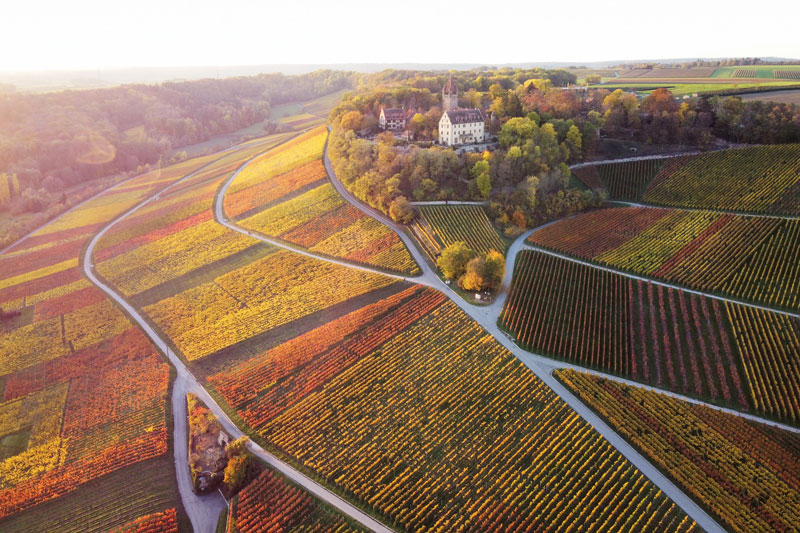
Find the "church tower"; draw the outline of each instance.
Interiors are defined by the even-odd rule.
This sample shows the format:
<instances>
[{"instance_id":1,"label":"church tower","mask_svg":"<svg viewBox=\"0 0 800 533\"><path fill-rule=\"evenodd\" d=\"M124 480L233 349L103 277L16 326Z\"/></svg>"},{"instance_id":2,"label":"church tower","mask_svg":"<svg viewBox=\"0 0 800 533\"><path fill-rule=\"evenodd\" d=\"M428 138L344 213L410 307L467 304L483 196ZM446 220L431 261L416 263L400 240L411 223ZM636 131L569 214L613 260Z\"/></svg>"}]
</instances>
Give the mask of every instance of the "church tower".
<instances>
[{"instance_id":1,"label":"church tower","mask_svg":"<svg viewBox=\"0 0 800 533\"><path fill-rule=\"evenodd\" d=\"M458 106L458 91L457 84L453 81L452 74L450 74L448 80L442 90L443 112L455 110Z\"/></svg>"}]
</instances>

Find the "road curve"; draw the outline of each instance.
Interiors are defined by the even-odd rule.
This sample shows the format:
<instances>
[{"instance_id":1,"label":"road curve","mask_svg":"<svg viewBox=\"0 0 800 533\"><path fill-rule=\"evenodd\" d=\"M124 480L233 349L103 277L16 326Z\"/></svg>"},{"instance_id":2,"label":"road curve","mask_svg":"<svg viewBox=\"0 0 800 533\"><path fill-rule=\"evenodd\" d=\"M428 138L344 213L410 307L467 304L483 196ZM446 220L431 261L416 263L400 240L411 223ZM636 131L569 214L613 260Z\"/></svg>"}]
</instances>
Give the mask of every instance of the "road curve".
<instances>
[{"instance_id":1,"label":"road curve","mask_svg":"<svg viewBox=\"0 0 800 533\"><path fill-rule=\"evenodd\" d=\"M213 215L216 222L231 230L272 245L307 257L365 272L381 275L399 280L412 282L433 287L435 282L427 275L412 277L387 272L364 265L312 252L305 248L263 234L255 230L246 229L231 221L224 212L224 198L229 187L247 165L264 154L258 154L241 165L221 186L214 197Z\"/></svg>"}]
</instances>

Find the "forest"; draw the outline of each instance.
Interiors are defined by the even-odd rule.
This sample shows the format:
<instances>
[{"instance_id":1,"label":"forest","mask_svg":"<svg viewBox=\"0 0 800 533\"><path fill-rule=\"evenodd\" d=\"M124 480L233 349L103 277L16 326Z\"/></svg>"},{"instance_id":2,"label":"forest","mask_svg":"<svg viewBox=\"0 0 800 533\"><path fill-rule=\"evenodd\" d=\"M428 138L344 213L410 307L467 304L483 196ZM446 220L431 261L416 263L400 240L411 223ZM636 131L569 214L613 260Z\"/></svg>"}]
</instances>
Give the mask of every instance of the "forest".
<instances>
[{"instance_id":1,"label":"forest","mask_svg":"<svg viewBox=\"0 0 800 533\"><path fill-rule=\"evenodd\" d=\"M603 157L606 138L656 145L708 148L717 143L787 143L800 141L800 108L794 105L743 101L736 97L711 96L680 100L662 88L639 100L633 93L576 87L576 76L565 70L486 68L455 72L461 106L480 108L492 117L488 130L499 138L501 148L490 153L462 155L432 146L441 114L439 95L448 73L433 71L387 70L372 74L324 70L297 76L270 74L247 77L168 82L156 85L128 85L105 89L38 94L10 93L0 95L0 245L6 244L70 206L126 176L179 160L181 148L264 121L273 106L319 97L342 89L354 89L332 113L331 155L343 180L364 200L388 213L394 202L397 217L408 217L405 200L458 199L490 199L493 213L510 235L540 221L580 210L601 200L595 192L569 186L568 164ZM401 107L415 111L409 127L418 142L397 151L391 138L379 138L374 144L359 137L358 132L375 130L381 106Z\"/></svg>"},{"instance_id":2,"label":"forest","mask_svg":"<svg viewBox=\"0 0 800 533\"><path fill-rule=\"evenodd\" d=\"M393 71L376 75L358 91L348 94L332 113L331 158L339 177L357 197L401 221L413 219L408 202L434 200L489 200L490 212L509 237L540 223L602 204L606 200L600 191L588 190L571 180L570 163L607 157L605 150L609 140L633 141L642 145L664 145L664 149L710 149L736 143L788 143L800 141L800 108L794 105L743 101L737 97L710 96L691 99L678 99L667 89L658 89L641 99L629 92L569 86L575 82L574 75L564 71L502 69L497 71L461 71L453 75L459 87L459 106L481 108L489 119L488 130L500 140L497 150L460 154L435 146L438 122L442 114L439 93L446 79L445 74ZM377 129L377 116L383 107L401 107L414 112L408 127L416 142L406 143L386 133L370 138Z\"/></svg>"},{"instance_id":3,"label":"forest","mask_svg":"<svg viewBox=\"0 0 800 533\"><path fill-rule=\"evenodd\" d=\"M286 103L311 99L353 86L355 77L350 73L335 71L318 71L298 76L271 74L248 77L171 82L155 85L127 85L111 88L38 94L20 93L0 94L0 245L6 244L67 208L127 176L181 159L181 148L267 120L271 107Z\"/></svg>"}]
</instances>

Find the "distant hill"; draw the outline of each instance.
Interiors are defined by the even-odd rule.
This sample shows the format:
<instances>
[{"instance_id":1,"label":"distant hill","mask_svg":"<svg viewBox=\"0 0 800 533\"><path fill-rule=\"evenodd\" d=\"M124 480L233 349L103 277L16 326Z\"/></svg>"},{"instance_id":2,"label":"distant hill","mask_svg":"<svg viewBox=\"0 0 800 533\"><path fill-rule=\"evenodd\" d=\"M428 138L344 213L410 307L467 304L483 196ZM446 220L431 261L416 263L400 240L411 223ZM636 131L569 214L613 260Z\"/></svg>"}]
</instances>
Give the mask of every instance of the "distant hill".
<instances>
[{"instance_id":1,"label":"distant hill","mask_svg":"<svg viewBox=\"0 0 800 533\"><path fill-rule=\"evenodd\" d=\"M476 63L358 63L314 64L275 64L232 66L166 67L140 67L117 69L33 72L0 72L0 84L11 84L19 91L44 92L68 89L100 88L132 83L158 83L166 81L181 81L208 78L222 78L280 72L286 75L302 74L324 69L372 73L387 69L410 70L468 70L486 67L535 68L565 68L571 66L579 66L591 69L600 69L623 64L656 63L671 64L692 62L697 60L714 61L726 58L694 58L631 59L594 62L569 62L537 61L514 63L484 64ZM800 60L774 57L762 57L763 62L800 62Z\"/></svg>"}]
</instances>

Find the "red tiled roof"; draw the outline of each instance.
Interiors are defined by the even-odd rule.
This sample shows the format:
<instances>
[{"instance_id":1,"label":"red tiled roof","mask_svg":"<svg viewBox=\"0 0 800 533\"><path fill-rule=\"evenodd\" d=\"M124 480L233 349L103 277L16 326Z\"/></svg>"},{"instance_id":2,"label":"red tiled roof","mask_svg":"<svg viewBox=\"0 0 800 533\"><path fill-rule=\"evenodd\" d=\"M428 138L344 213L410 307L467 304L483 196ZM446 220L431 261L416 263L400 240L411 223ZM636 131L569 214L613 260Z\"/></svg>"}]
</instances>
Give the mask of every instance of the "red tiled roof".
<instances>
[{"instance_id":1,"label":"red tiled roof","mask_svg":"<svg viewBox=\"0 0 800 533\"><path fill-rule=\"evenodd\" d=\"M384 108L382 110L384 115L387 120L401 120L405 118L405 113L402 109L398 108Z\"/></svg>"}]
</instances>

